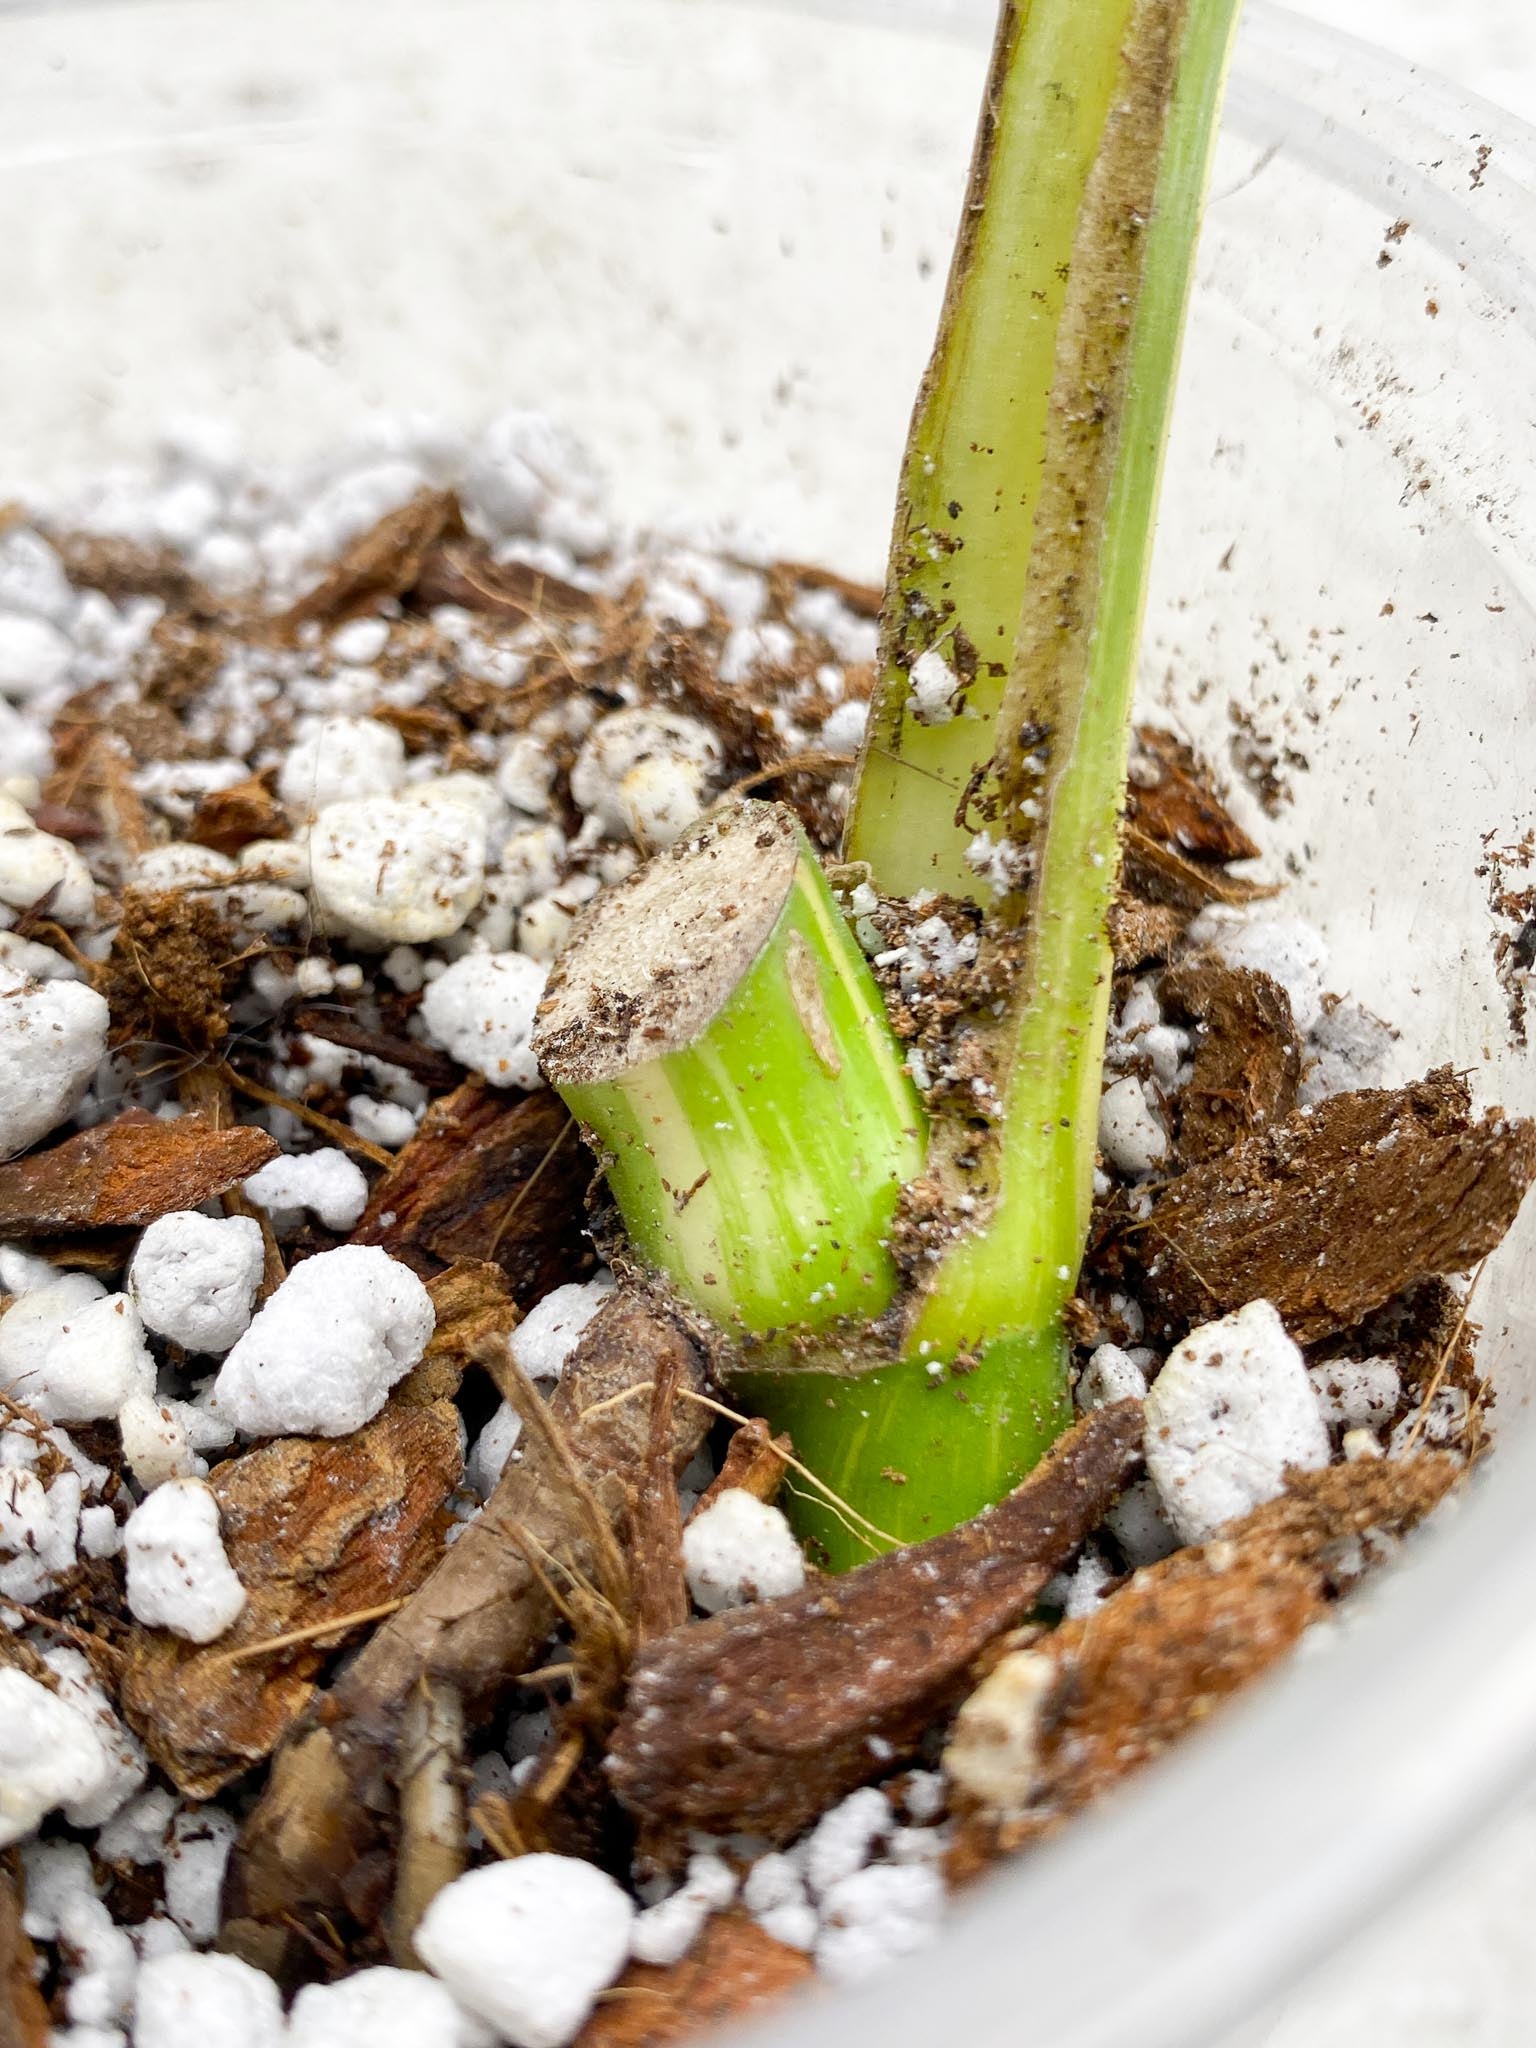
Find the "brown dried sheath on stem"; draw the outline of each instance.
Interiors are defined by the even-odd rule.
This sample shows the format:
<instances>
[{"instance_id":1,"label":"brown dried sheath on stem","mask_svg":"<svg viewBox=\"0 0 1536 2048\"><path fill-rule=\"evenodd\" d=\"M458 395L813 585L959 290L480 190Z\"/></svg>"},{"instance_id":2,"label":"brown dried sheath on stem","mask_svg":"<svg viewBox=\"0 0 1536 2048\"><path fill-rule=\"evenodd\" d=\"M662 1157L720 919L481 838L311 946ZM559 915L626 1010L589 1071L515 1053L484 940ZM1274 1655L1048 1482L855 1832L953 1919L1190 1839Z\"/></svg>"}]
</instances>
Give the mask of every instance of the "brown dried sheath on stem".
<instances>
[{"instance_id":1,"label":"brown dried sheath on stem","mask_svg":"<svg viewBox=\"0 0 1536 2048\"><path fill-rule=\"evenodd\" d=\"M881 1772L892 1753L907 1749L965 1685L969 1663L985 1644L1025 1615L1052 1574L1096 1525L1138 1466L1142 1426L1140 1404L1125 1401L1100 1410L1073 1429L1029 1479L1002 1502L955 1530L774 1600L730 1611L673 1633L640 1653L632 1673L629 1700L610 1749L611 1780L621 1802L665 1841L696 1827L744 1828L786 1841L843 1794Z\"/></svg>"}]
</instances>

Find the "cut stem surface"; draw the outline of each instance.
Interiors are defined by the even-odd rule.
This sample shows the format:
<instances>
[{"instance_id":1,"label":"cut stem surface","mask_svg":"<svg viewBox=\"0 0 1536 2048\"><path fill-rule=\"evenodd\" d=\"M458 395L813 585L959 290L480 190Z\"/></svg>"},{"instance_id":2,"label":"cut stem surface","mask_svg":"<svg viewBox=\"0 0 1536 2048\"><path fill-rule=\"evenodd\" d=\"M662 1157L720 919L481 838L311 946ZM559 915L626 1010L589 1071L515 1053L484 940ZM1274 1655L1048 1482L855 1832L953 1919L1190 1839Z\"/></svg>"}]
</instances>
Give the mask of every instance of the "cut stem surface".
<instances>
[{"instance_id":1,"label":"cut stem surface","mask_svg":"<svg viewBox=\"0 0 1536 2048\"><path fill-rule=\"evenodd\" d=\"M926 1122L870 972L791 813L777 805L742 801L718 814L587 911L552 976L535 1043L544 1071L597 1140L608 1180L636 1248L723 1326L758 1335L790 1327L820 1331L849 1316L865 1324L890 1305L897 1282L887 1241L900 1190L922 1167Z\"/></svg>"}]
</instances>

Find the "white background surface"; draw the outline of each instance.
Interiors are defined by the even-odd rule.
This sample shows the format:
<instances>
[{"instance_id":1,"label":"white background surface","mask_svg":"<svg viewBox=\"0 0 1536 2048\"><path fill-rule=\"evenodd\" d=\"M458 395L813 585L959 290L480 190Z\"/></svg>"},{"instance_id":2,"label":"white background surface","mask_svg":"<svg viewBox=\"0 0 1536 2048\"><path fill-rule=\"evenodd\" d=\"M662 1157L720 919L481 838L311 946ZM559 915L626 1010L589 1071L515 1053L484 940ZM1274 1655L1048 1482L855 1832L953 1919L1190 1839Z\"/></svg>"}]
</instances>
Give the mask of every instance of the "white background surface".
<instances>
[{"instance_id":1,"label":"white background surface","mask_svg":"<svg viewBox=\"0 0 1536 2048\"><path fill-rule=\"evenodd\" d=\"M1243 2029L1227 2048L1477 2048L1527 2048L1536 2041L1536 1786L1454 1863L1298 1990L1270 2018ZM1288 0L1299 11L1393 50L1536 122L1536 0Z\"/></svg>"}]
</instances>

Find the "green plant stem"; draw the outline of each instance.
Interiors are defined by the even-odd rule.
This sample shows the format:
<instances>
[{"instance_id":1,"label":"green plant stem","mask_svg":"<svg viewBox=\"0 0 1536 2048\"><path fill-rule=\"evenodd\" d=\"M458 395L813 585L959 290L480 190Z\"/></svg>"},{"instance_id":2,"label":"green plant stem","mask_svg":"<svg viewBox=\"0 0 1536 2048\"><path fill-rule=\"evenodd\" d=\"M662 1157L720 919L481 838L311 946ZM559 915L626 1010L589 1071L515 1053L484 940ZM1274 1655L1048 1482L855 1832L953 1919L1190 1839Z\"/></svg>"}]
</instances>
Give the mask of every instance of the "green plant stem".
<instances>
[{"instance_id":1,"label":"green plant stem","mask_svg":"<svg viewBox=\"0 0 1536 2048\"><path fill-rule=\"evenodd\" d=\"M921 1169L926 1122L872 976L796 823L781 806L743 802L594 907L565 956L539 1042L541 1060L571 1109L594 1137L634 1248L724 1328L756 1336L779 1330L824 1331L851 1317L860 1328L888 1308L898 1284L888 1238L901 1187ZM586 966L615 929L631 971L622 988L623 1043L605 1050L594 1074L582 1014L613 997L618 981L610 963L586 978ZM705 947L720 997L674 1030L666 1012L674 985L667 973L697 944Z\"/></svg>"},{"instance_id":2,"label":"green plant stem","mask_svg":"<svg viewBox=\"0 0 1536 2048\"><path fill-rule=\"evenodd\" d=\"M877 887L894 896L932 887L985 902L989 893L965 858L977 824L956 819L975 771L992 754L993 731L1009 673L1037 504L1058 338L1085 186L1103 137L1132 0L1004 0L940 326L915 407L902 471L883 614L880 678L845 838L845 858L869 863ZM910 667L930 648L971 673L959 717L925 724L911 705Z\"/></svg>"},{"instance_id":3,"label":"green plant stem","mask_svg":"<svg viewBox=\"0 0 1536 2048\"><path fill-rule=\"evenodd\" d=\"M961 1230L919 1296L898 1371L850 1389L819 1373L753 1388L771 1419L794 1430L801 1455L861 1513L910 1539L963 1520L1016 1484L1070 1415L1062 1310L1076 1287L1091 1205L1103 1048L1112 966L1105 920L1117 883L1129 720L1160 476L1202 200L1237 0L1136 0L1123 29L1104 129L1077 208L1068 287L1059 309L1030 545L1011 565L1022 601L1010 668L991 732L994 836L1028 853L1028 881L997 903L999 923L1028 921L1024 957L1007 1016L991 1035L1001 1110L987 1144L966 1125L936 1124L930 1174L976 1225ZM918 774L893 783L888 760L871 750L850 842L883 874L899 873ZM1032 35L1063 13L1121 36L1122 12L1049 0L1032 8L1019 46L1006 20L998 48L1020 62ZM854 1562L842 1535L811 1508L806 1518L838 1563ZM931 386L953 387L947 324ZM1029 288L992 270L982 280L990 291ZM921 732L917 755L962 722ZM964 1365L935 1387L929 1367Z\"/></svg>"}]
</instances>

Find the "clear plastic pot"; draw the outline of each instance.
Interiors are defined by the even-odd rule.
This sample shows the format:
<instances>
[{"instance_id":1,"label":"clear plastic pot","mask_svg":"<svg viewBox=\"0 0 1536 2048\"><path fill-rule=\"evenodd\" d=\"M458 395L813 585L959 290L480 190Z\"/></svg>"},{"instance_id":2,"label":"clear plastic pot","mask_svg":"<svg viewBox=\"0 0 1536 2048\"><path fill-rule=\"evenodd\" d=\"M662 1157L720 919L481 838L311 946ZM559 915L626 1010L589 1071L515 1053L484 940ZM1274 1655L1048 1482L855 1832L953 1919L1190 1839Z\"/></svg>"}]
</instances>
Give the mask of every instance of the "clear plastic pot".
<instances>
[{"instance_id":1,"label":"clear plastic pot","mask_svg":"<svg viewBox=\"0 0 1536 2048\"><path fill-rule=\"evenodd\" d=\"M148 454L166 415L189 407L233 416L262 453L318 450L382 412L431 411L459 430L514 402L543 405L585 433L636 518L738 519L857 573L878 571L907 407L930 339L982 67L982 9L709 9L672 0L458 0L425 8L332 0L162 0L0 18L0 232L9 290L0 339L0 496ZM1243 33L1201 262L1147 636L1146 698L1226 764L1238 714L1280 749L1285 801L1255 829L1333 946L1332 984L1396 1021L1401 1075L1445 1059L1476 1070L1487 1098L1536 1109L1536 1064L1509 1037L1482 864L1484 834L1509 844L1533 821L1530 682L1536 643L1536 138L1516 121L1323 30L1255 5ZM1106 1808L961 1903L940 1945L859 1992L829 1994L762 2030L772 2042L1190 2048L1291 1977L1490 1807L1536 1749L1536 1541L1528 1522L1536 1449L1521 1411L1535 1353L1532 1213L1483 1275L1475 1305L1500 1391L1500 1450L1458 1512L1352 1612L1334 1638Z\"/></svg>"}]
</instances>

